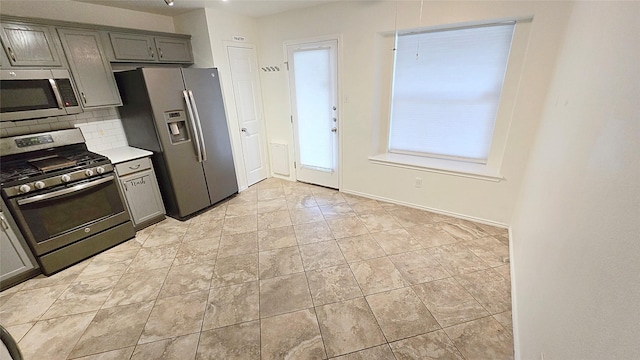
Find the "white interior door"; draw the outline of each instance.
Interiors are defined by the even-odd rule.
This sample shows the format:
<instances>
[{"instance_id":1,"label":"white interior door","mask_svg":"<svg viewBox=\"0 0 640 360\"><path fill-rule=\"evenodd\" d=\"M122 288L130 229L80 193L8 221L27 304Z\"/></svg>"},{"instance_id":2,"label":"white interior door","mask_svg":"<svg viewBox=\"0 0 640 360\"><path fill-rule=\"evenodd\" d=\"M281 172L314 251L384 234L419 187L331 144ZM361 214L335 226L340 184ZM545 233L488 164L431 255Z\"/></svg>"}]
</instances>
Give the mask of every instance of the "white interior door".
<instances>
[{"instance_id":1,"label":"white interior door","mask_svg":"<svg viewBox=\"0 0 640 360\"><path fill-rule=\"evenodd\" d=\"M236 110L238 117L239 128L243 152L243 157L248 186L267 178L266 145L262 116L262 103L260 91L258 69L255 51L254 47L246 47L228 46L227 48L232 79Z\"/></svg>"},{"instance_id":2,"label":"white interior door","mask_svg":"<svg viewBox=\"0 0 640 360\"><path fill-rule=\"evenodd\" d=\"M338 189L339 185L338 97L337 58L337 40L324 41L292 45L287 46L287 59L289 67L289 76L292 110L292 117L295 141L296 175L297 180Z\"/></svg>"}]
</instances>

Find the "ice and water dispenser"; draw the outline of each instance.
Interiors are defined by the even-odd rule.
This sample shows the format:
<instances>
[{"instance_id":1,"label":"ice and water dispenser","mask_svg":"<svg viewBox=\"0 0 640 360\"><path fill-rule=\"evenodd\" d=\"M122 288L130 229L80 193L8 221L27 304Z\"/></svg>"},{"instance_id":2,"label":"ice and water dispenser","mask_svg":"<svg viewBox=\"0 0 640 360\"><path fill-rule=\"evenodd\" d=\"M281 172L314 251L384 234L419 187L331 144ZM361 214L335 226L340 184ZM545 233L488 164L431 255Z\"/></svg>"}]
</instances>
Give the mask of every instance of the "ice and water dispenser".
<instances>
[{"instance_id":1,"label":"ice and water dispenser","mask_svg":"<svg viewBox=\"0 0 640 360\"><path fill-rule=\"evenodd\" d=\"M170 137L171 143L176 144L191 140L190 139L188 129L186 116L185 111L181 110L172 111L166 112L164 114L166 124Z\"/></svg>"}]
</instances>

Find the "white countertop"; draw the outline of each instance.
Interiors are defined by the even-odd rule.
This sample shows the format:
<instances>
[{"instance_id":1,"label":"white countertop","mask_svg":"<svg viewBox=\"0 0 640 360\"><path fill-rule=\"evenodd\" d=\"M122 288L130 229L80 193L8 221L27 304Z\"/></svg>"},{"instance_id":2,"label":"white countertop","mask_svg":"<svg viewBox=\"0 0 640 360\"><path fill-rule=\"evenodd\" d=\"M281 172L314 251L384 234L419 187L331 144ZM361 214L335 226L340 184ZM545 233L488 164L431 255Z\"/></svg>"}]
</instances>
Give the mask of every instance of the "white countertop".
<instances>
[{"instance_id":1,"label":"white countertop","mask_svg":"<svg viewBox=\"0 0 640 360\"><path fill-rule=\"evenodd\" d=\"M127 147L122 147L105 150L95 151L94 152L104 156L108 157L112 163L116 164L144 157L152 156L150 155L154 154L150 151L144 150L137 148L126 146Z\"/></svg>"}]
</instances>

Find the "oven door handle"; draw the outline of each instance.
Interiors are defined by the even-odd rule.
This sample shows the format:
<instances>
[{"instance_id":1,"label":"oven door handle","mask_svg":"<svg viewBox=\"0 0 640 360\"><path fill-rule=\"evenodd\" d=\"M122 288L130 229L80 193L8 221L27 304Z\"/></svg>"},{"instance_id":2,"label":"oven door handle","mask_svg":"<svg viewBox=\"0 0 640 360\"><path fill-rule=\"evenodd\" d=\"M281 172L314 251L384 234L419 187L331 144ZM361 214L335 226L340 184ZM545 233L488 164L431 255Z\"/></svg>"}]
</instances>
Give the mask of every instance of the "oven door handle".
<instances>
[{"instance_id":1,"label":"oven door handle","mask_svg":"<svg viewBox=\"0 0 640 360\"><path fill-rule=\"evenodd\" d=\"M86 189L114 180L114 176L111 175L107 177L87 183L80 184L72 187L48 193L27 198L21 199L17 201L18 205L23 205L37 202L47 200L52 198L61 196Z\"/></svg>"}]
</instances>

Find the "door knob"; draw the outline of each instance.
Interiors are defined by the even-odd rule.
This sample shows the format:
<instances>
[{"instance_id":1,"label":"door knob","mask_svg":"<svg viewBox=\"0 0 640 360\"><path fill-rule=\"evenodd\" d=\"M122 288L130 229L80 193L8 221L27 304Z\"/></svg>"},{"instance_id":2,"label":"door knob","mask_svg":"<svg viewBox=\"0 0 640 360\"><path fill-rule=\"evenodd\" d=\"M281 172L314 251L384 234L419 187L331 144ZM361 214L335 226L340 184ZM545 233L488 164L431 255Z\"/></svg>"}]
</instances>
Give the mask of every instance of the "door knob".
<instances>
[{"instance_id":1,"label":"door knob","mask_svg":"<svg viewBox=\"0 0 640 360\"><path fill-rule=\"evenodd\" d=\"M241 131L245 133L247 133L247 128L243 128L245 127L241 128Z\"/></svg>"},{"instance_id":2,"label":"door knob","mask_svg":"<svg viewBox=\"0 0 640 360\"><path fill-rule=\"evenodd\" d=\"M334 126L331 130L331 132L335 132L333 133L337 132L337 128L335 127Z\"/></svg>"}]
</instances>

